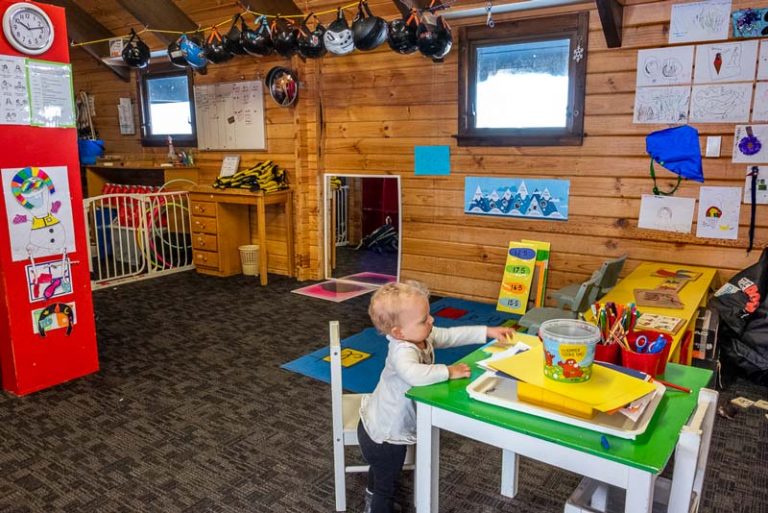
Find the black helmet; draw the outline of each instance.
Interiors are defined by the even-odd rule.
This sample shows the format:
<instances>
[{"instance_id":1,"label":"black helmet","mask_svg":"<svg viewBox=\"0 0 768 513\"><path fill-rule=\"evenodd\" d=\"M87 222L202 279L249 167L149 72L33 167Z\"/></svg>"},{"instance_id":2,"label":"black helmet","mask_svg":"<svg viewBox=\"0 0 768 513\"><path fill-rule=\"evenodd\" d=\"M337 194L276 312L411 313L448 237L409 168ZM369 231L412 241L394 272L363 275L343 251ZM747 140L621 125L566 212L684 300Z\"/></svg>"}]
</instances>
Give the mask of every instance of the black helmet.
<instances>
[{"instance_id":1,"label":"black helmet","mask_svg":"<svg viewBox=\"0 0 768 513\"><path fill-rule=\"evenodd\" d=\"M297 50L298 29L293 21L287 18L283 18L278 15L272 22L272 28L271 32L272 40L275 50L283 57L289 58L295 54Z\"/></svg>"},{"instance_id":2,"label":"black helmet","mask_svg":"<svg viewBox=\"0 0 768 513\"><path fill-rule=\"evenodd\" d=\"M178 67L185 68L189 66L189 64L185 58L182 51L180 47L181 36L178 39L170 44L167 49L167 52L170 62L174 65Z\"/></svg>"},{"instance_id":3,"label":"black helmet","mask_svg":"<svg viewBox=\"0 0 768 513\"><path fill-rule=\"evenodd\" d=\"M410 16L406 19L402 18L392 20L388 25L388 43L391 49L402 54L409 54L415 52L418 48L418 38L417 34L418 24L417 11L412 11Z\"/></svg>"},{"instance_id":4,"label":"black helmet","mask_svg":"<svg viewBox=\"0 0 768 513\"><path fill-rule=\"evenodd\" d=\"M140 38L132 28L131 30L131 36L128 42L122 51L122 58L127 65L133 67L140 69L144 69L148 66L150 59L150 49Z\"/></svg>"},{"instance_id":5,"label":"black helmet","mask_svg":"<svg viewBox=\"0 0 768 513\"><path fill-rule=\"evenodd\" d=\"M355 47L353 34L344 16L342 7L337 9L337 18L330 24L325 33L324 38L324 43L327 50L332 53L338 55L345 55L351 53Z\"/></svg>"},{"instance_id":6,"label":"black helmet","mask_svg":"<svg viewBox=\"0 0 768 513\"><path fill-rule=\"evenodd\" d=\"M241 25L241 44L246 52L251 55L258 56L267 56L273 53L274 49L271 38L269 27L266 20L266 16L262 16L258 19L258 24L255 29L250 29L243 18Z\"/></svg>"},{"instance_id":7,"label":"black helmet","mask_svg":"<svg viewBox=\"0 0 768 513\"><path fill-rule=\"evenodd\" d=\"M295 73L291 70L285 67L275 66L266 74L265 83L271 96L275 102L282 106L288 106L294 103L298 96L298 90L299 84Z\"/></svg>"},{"instance_id":8,"label":"black helmet","mask_svg":"<svg viewBox=\"0 0 768 513\"><path fill-rule=\"evenodd\" d=\"M213 27L205 45L205 52L207 59L215 64L223 63L231 59L234 56L225 48L223 40L217 28Z\"/></svg>"},{"instance_id":9,"label":"black helmet","mask_svg":"<svg viewBox=\"0 0 768 513\"><path fill-rule=\"evenodd\" d=\"M422 20L418 28L418 49L424 55L431 58L436 62L442 62L443 58L450 52L452 45L452 37L450 28L444 20L442 16L438 16L434 25Z\"/></svg>"},{"instance_id":10,"label":"black helmet","mask_svg":"<svg viewBox=\"0 0 768 513\"><path fill-rule=\"evenodd\" d=\"M352 28L355 47L360 50L365 51L372 50L381 45L387 39L387 24L385 20L377 16L373 16L366 0L360 0L358 7L358 12L353 22Z\"/></svg>"},{"instance_id":11,"label":"black helmet","mask_svg":"<svg viewBox=\"0 0 768 513\"><path fill-rule=\"evenodd\" d=\"M302 57L313 59L319 58L326 54L326 49L323 41L326 30L314 13L310 13L304 20L299 29L299 34L297 42L299 52ZM309 29L307 23L311 17L314 17L316 24L314 30Z\"/></svg>"},{"instance_id":12,"label":"black helmet","mask_svg":"<svg viewBox=\"0 0 768 513\"><path fill-rule=\"evenodd\" d=\"M246 53L241 44L241 33L237 26L237 21L243 17L240 13L233 16L231 26L228 32L223 37L224 45L227 50L234 55L244 55Z\"/></svg>"}]
</instances>

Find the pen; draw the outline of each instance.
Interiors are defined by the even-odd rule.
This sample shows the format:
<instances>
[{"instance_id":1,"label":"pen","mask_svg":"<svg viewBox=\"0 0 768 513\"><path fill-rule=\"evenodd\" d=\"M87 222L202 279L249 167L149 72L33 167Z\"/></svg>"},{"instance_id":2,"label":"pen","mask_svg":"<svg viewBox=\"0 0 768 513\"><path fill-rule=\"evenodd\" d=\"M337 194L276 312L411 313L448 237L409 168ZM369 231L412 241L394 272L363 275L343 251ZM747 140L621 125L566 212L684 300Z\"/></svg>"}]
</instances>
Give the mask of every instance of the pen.
<instances>
[{"instance_id":1,"label":"pen","mask_svg":"<svg viewBox=\"0 0 768 513\"><path fill-rule=\"evenodd\" d=\"M605 435L601 435L600 440L601 445L605 450L609 450L610 449L610 445Z\"/></svg>"},{"instance_id":2,"label":"pen","mask_svg":"<svg viewBox=\"0 0 768 513\"><path fill-rule=\"evenodd\" d=\"M656 378L653 379L665 386L681 391L688 393L692 393L690 389L673 383L669 382Z\"/></svg>"}]
</instances>

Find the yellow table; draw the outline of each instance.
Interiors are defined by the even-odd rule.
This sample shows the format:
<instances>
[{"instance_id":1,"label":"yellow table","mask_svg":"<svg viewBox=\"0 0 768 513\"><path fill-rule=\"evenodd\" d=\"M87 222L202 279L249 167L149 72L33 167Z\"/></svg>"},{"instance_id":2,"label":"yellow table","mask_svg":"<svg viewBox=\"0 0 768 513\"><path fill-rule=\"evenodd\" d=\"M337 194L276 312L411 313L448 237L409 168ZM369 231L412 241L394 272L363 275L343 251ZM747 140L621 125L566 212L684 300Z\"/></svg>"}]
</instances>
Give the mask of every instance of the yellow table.
<instances>
[{"instance_id":1,"label":"yellow table","mask_svg":"<svg viewBox=\"0 0 768 513\"><path fill-rule=\"evenodd\" d=\"M682 309L678 309L638 306L641 313L651 313L685 319L686 323L673 338L669 360L687 364L691 364L691 352L692 344L687 344L681 354L681 342L688 336L692 337L699 308L705 306L708 298L708 293L716 277L717 270L712 268L654 262L644 262L637 267L600 300L601 303L611 302L624 304L635 303L634 289L654 289L664 281L664 277L653 276L654 272L660 269L671 271L686 270L702 273L695 281L689 281L677 294L684 306Z\"/></svg>"}]
</instances>

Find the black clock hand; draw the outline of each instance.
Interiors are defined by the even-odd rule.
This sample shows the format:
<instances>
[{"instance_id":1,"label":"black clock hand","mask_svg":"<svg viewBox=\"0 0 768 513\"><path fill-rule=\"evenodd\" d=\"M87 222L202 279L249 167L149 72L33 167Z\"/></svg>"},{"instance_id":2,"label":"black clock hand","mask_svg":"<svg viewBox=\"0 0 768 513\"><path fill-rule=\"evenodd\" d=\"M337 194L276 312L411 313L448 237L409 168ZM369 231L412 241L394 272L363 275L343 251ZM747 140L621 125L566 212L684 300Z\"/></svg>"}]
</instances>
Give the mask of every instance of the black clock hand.
<instances>
[{"instance_id":1,"label":"black clock hand","mask_svg":"<svg viewBox=\"0 0 768 513\"><path fill-rule=\"evenodd\" d=\"M38 27L33 27L29 28L28 26L28 30L32 30L43 29L46 27L44 26L40 26Z\"/></svg>"},{"instance_id":2,"label":"black clock hand","mask_svg":"<svg viewBox=\"0 0 768 513\"><path fill-rule=\"evenodd\" d=\"M20 21L15 22L17 23L25 28L25 29L30 30L31 30L31 28Z\"/></svg>"}]
</instances>

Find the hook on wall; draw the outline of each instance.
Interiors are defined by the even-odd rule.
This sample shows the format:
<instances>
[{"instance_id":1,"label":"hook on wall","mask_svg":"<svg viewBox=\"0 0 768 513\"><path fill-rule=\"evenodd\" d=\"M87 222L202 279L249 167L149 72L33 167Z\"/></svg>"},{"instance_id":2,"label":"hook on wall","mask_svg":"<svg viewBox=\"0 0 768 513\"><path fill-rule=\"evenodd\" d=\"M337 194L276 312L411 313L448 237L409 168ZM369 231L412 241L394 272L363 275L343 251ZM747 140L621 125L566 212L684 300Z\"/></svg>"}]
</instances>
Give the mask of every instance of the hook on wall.
<instances>
[{"instance_id":1,"label":"hook on wall","mask_svg":"<svg viewBox=\"0 0 768 513\"><path fill-rule=\"evenodd\" d=\"M493 19L492 11L493 7L493 3L492 0L488 0L486 3L486 9L487 13L486 20L486 25L490 28L494 28L495 26L495 22Z\"/></svg>"}]
</instances>

